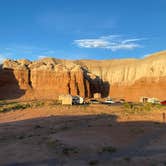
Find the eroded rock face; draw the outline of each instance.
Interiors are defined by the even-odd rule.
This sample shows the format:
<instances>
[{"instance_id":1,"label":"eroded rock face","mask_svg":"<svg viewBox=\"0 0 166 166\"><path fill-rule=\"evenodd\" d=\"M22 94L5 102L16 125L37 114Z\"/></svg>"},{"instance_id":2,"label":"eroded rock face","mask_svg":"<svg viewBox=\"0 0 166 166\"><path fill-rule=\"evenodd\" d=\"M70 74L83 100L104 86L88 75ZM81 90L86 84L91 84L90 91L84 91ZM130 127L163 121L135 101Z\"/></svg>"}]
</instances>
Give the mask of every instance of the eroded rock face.
<instances>
[{"instance_id":1,"label":"eroded rock face","mask_svg":"<svg viewBox=\"0 0 166 166\"><path fill-rule=\"evenodd\" d=\"M166 50L143 59L132 59L110 60L79 60L75 61L67 60L63 60L51 58L46 58L36 61L32 62L27 60L17 60L19 61L6 60L0 70L0 89L1 93L0 97L3 98L7 93L9 97L10 96L18 96L28 98L56 98L62 94L66 94L79 95L83 97L92 97L94 93L98 92L102 94L103 97L110 96L118 98L122 98L133 101L138 101L141 96L157 97L160 99L165 99L166 81ZM20 95L14 95L18 93Z\"/></svg>"},{"instance_id":2,"label":"eroded rock face","mask_svg":"<svg viewBox=\"0 0 166 166\"><path fill-rule=\"evenodd\" d=\"M166 99L165 93L166 87L166 51L164 51L152 55L143 59L133 59L111 60L104 60L100 61L92 60L83 60L78 62L80 63L87 68L89 72L91 72L96 75L104 81L108 82L109 84L109 94L111 97L120 98L124 98L128 100L134 101L138 101L142 95L143 96L156 97L160 99Z\"/></svg>"},{"instance_id":3,"label":"eroded rock face","mask_svg":"<svg viewBox=\"0 0 166 166\"><path fill-rule=\"evenodd\" d=\"M11 84L6 84L5 82L1 81L1 84L0 89L4 88L8 89L8 86L16 86L18 91L21 90L25 90L25 95L22 96L25 98L33 98L56 99L59 95L64 94L81 95L79 96L86 97L90 97L90 90L89 81L84 77L84 73L82 67L74 63L65 65L63 63L57 62L57 60L50 58L44 58L46 59L35 61L36 62L31 62L24 60L14 61L10 60L6 60L3 65L3 67L1 70L0 80L2 80L9 82ZM12 79L11 81L11 76L5 77L9 74L9 70L12 75ZM2 97L3 99L3 95L6 96L3 93ZM6 71L5 73L3 72Z\"/></svg>"}]
</instances>

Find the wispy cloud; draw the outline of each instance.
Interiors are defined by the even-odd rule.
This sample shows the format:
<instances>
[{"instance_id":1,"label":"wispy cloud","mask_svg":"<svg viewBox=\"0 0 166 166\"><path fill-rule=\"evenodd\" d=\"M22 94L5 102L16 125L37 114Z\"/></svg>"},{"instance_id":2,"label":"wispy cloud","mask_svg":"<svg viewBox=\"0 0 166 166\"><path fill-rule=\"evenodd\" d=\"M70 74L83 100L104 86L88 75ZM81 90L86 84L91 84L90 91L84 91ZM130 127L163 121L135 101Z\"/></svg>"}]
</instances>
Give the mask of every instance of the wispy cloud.
<instances>
[{"instance_id":1,"label":"wispy cloud","mask_svg":"<svg viewBox=\"0 0 166 166\"><path fill-rule=\"evenodd\" d=\"M123 39L121 36L117 35L110 35L108 36L103 36L98 38L90 39L83 39L75 40L74 43L78 46L84 48L97 48L108 49L113 51L122 50L130 50L141 47L141 45L137 42L145 39L137 38Z\"/></svg>"},{"instance_id":2,"label":"wispy cloud","mask_svg":"<svg viewBox=\"0 0 166 166\"><path fill-rule=\"evenodd\" d=\"M39 54L38 59L42 59L50 57L45 55L44 55L40 55Z\"/></svg>"}]
</instances>

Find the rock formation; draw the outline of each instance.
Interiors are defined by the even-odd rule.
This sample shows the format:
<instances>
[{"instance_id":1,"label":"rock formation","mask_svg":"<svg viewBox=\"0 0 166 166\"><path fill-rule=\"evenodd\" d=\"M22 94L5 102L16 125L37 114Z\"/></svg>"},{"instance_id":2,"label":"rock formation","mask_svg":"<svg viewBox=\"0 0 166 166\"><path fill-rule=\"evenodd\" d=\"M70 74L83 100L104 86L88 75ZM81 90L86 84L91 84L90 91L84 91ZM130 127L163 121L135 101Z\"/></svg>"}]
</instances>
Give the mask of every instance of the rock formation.
<instances>
[{"instance_id":1,"label":"rock formation","mask_svg":"<svg viewBox=\"0 0 166 166\"><path fill-rule=\"evenodd\" d=\"M109 96L117 98L122 98L133 101L138 101L141 96L156 97L160 99L166 99L165 95L166 85L166 51L163 51L150 56L143 59L131 59L109 60L67 60L63 60L51 58L46 58L32 62L27 60L20 60L14 61L10 60L6 60L1 67L0 72L0 98L25 98L29 99L36 98L52 99L57 97L62 94L66 94L79 95L83 97L92 97L94 93L98 92L102 94L102 98L103 97Z\"/></svg>"},{"instance_id":2,"label":"rock formation","mask_svg":"<svg viewBox=\"0 0 166 166\"><path fill-rule=\"evenodd\" d=\"M47 99L53 99L57 98L60 94L66 94L79 95L83 97L90 97L90 89L89 82L84 76L84 72L81 66L73 63L65 65L59 61L52 58L47 58L32 62L25 60L11 61L13 60L6 60L3 64L0 75L0 82L7 81L6 83L1 83L0 89L8 89L8 87L19 87L15 93L19 93L20 90L24 90L25 94L21 98L36 99L42 98ZM8 90L12 93L8 95L9 99L13 94L15 96L10 89ZM6 96L8 94L1 93L0 97ZM8 76L12 74L12 77Z\"/></svg>"},{"instance_id":3,"label":"rock formation","mask_svg":"<svg viewBox=\"0 0 166 166\"><path fill-rule=\"evenodd\" d=\"M166 99L165 91L166 89L166 51L162 51L162 52L157 53L147 57L143 59L132 59L110 60L104 60L100 61L94 60L81 60L80 63L88 69L88 71L100 77L103 81L107 81L108 82L110 86L109 90L109 94L111 97L118 98L124 98L128 100L134 101L138 101L139 100L141 96L156 97L160 99Z\"/></svg>"}]
</instances>

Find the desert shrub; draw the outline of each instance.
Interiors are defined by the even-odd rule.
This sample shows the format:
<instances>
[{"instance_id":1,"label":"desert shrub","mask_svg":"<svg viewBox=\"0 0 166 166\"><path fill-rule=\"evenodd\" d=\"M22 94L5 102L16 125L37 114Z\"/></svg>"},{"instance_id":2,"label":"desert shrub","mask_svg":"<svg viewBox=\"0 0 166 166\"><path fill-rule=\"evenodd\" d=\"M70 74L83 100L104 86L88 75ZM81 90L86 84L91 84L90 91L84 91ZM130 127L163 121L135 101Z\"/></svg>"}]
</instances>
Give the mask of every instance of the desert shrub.
<instances>
[{"instance_id":1,"label":"desert shrub","mask_svg":"<svg viewBox=\"0 0 166 166\"><path fill-rule=\"evenodd\" d=\"M32 106L28 103L24 104L16 104L12 106L14 107L10 107L14 110L21 109L25 109L30 107Z\"/></svg>"},{"instance_id":2,"label":"desert shrub","mask_svg":"<svg viewBox=\"0 0 166 166\"><path fill-rule=\"evenodd\" d=\"M165 107L165 106L160 104L156 104L153 106L157 109L161 109Z\"/></svg>"},{"instance_id":3,"label":"desert shrub","mask_svg":"<svg viewBox=\"0 0 166 166\"><path fill-rule=\"evenodd\" d=\"M133 103L130 103L126 102L125 104L124 102L124 107L127 109L132 109L133 105Z\"/></svg>"},{"instance_id":4,"label":"desert shrub","mask_svg":"<svg viewBox=\"0 0 166 166\"><path fill-rule=\"evenodd\" d=\"M31 105L33 107L39 107L44 106L45 103L42 101L34 101L36 102L32 102Z\"/></svg>"},{"instance_id":5,"label":"desert shrub","mask_svg":"<svg viewBox=\"0 0 166 166\"><path fill-rule=\"evenodd\" d=\"M9 103L11 104L7 104L1 107L0 108L0 112L4 112L8 111L15 110L25 109L30 107L32 106L28 103L19 103L21 104L17 103Z\"/></svg>"},{"instance_id":6,"label":"desert shrub","mask_svg":"<svg viewBox=\"0 0 166 166\"><path fill-rule=\"evenodd\" d=\"M154 105L150 103L146 103L142 105L144 106L143 107L144 111L151 111Z\"/></svg>"},{"instance_id":7,"label":"desert shrub","mask_svg":"<svg viewBox=\"0 0 166 166\"><path fill-rule=\"evenodd\" d=\"M124 109L126 113L136 113L147 112L152 111L155 107L155 105L151 103L136 104L132 103L125 103L124 105Z\"/></svg>"},{"instance_id":8,"label":"desert shrub","mask_svg":"<svg viewBox=\"0 0 166 166\"><path fill-rule=\"evenodd\" d=\"M0 112L4 112L4 108L0 108Z\"/></svg>"},{"instance_id":9,"label":"desert shrub","mask_svg":"<svg viewBox=\"0 0 166 166\"><path fill-rule=\"evenodd\" d=\"M62 149L62 153L66 155L70 155L72 153L76 153L74 154L78 153L79 150L75 147L65 147Z\"/></svg>"},{"instance_id":10,"label":"desert shrub","mask_svg":"<svg viewBox=\"0 0 166 166\"><path fill-rule=\"evenodd\" d=\"M4 105L5 103L6 105L6 101L4 100L0 100L0 106Z\"/></svg>"},{"instance_id":11,"label":"desert shrub","mask_svg":"<svg viewBox=\"0 0 166 166\"><path fill-rule=\"evenodd\" d=\"M102 148L102 152L105 152L114 153L118 150L114 147L110 146L105 146Z\"/></svg>"}]
</instances>

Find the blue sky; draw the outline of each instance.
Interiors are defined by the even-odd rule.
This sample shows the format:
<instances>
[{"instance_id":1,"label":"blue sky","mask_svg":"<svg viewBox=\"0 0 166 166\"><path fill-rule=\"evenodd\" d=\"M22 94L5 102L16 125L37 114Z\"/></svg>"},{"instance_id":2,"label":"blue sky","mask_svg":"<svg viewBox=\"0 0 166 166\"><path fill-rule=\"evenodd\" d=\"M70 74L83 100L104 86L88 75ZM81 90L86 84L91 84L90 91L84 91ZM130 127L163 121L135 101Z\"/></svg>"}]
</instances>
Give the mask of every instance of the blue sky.
<instances>
[{"instance_id":1,"label":"blue sky","mask_svg":"<svg viewBox=\"0 0 166 166\"><path fill-rule=\"evenodd\" d=\"M50 57L70 59L104 59L127 58L141 58L145 55L166 49L166 0L0 0L0 59L7 58L16 59L25 58L33 60L43 57Z\"/></svg>"}]
</instances>

